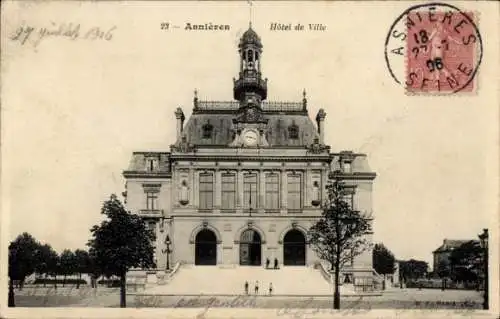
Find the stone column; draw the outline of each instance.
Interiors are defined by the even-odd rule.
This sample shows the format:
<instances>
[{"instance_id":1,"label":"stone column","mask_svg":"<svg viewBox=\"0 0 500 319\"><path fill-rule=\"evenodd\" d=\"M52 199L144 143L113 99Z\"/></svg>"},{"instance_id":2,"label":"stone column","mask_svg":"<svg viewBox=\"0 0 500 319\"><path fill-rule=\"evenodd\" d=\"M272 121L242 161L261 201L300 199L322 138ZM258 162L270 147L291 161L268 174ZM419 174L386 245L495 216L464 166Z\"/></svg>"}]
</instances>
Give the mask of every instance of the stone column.
<instances>
[{"instance_id":1,"label":"stone column","mask_svg":"<svg viewBox=\"0 0 500 319\"><path fill-rule=\"evenodd\" d=\"M197 188L195 182L195 172L193 168L189 168L188 178L189 188L189 192L188 196L189 200L189 204L191 207L195 206L195 195L194 195ZM174 192L178 192L177 188Z\"/></svg>"},{"instance_id":2,"label":"stone column","mask_svg":"<svg viewBox=\"0 0 500 319\"><path fill-rule=\"evenodd\" d=\"M181 108L179 107L178 107L175 112L175 114L177 122L176 127L177 134L177 138L178 142L180 140L183 129L183 125L185 118L184 114Z\"/></svg>"},{"instance_id":3,"label":"stone column","mask_svg":"<svg viewBox=\"0 0 500 319\"><path fill-rule=\"evenodd\" d=\"M326 111L325 113L324 109L320 109L317 114L316 119L318 127L319 137L319 142L320 144L324 144L324 120L326 116Z\"/></svg>"}]
</instances>

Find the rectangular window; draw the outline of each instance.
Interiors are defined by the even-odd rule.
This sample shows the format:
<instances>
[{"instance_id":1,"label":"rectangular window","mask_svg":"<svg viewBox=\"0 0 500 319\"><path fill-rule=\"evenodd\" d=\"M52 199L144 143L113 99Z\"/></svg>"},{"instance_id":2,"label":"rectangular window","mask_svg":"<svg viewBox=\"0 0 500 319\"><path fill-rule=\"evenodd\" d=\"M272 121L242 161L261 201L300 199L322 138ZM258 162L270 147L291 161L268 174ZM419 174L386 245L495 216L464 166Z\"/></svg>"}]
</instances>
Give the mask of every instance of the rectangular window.
<instances>
[{"instance_id":1,"label":"rectangular window","mask_svg":"<svg viewBox=\"0 0 500 319\"><path fill-rule=\"evenodd\" d=\"M154 210L158 209L158 193L149 191L150 192L146 192L146 209L149 210Z\"/></svg>"},{"instance_id":2,"label":"rectangular window","mask_svg":"<svg viewBox=\"0 0 500 319\"><path fill-rule=\"evenodd\" d=\"M301 209L302 196L301 189L302 179L301 181L302 176L299 174L289 174L287 180L287 209L297 210Z\"/></svg>"},{"instance_id":3,"label":"rectangular window","mask_svg":"<svg viewBox=\"0 0 500 319\"><path fill-rule=\"evenodd\" d=\"M275 173L270 173L266 175L265 186L266 209L279 209L279 175Z\"/></svg>"},{"instance_id":4,"label":"rectangular window","mask_svg":"<svg viewBox=\"0 0 500 319\"><path fill-rule=\"evenodd\" d=\"M254 209L257 207L257 174L253 173L248 173L244 175L243 185L244 187L244 202L243 207L247 209L251 208Z\"/></svg>"},{"instance_id":5,"label":"rectangular window","mask_svg":"<svg viewBox=\"0 0 500 319\"><path fill-rule=\"evenodd\" d=\"M222 174L221 189L222 194L221 195L222 202L221 209L234 209L236 206L236 175L232 173L226 173Z\"/></svg>"},{"instance_id":6,"label":"rectangular window","mask_svg":"<svg viewBox=\"0 0 500 319\"><path fill-rule=\"evenodd\" d=\"M213 188L214 188L213 179L213 174L211 173L201 173L200 176L199 200L199 205L200 209L212 209L213 207L213 197L214 193Z\"/></svg>"}]
</instances>

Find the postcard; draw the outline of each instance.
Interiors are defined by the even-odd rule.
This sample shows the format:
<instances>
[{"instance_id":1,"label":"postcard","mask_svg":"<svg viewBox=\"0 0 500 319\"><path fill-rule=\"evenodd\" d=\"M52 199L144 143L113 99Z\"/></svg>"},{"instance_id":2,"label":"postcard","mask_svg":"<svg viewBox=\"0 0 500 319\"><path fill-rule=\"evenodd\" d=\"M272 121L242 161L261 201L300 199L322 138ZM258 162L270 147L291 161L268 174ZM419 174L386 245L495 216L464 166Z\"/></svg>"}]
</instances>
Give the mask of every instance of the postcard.
<instances>
[{"instance_id":1,"label":"postcard","mask_svg":"<svg viewBox=\"0 0 500 319\"><path fill-rule=\"evenodd\" d=\"M499 265L498 251L499 137L499 4L495 2L355 1L10 1L2 3L1 90L1 316L6 318L67 317L249 318L412 317L498 317Z\"/></svg>"}]
</instances>

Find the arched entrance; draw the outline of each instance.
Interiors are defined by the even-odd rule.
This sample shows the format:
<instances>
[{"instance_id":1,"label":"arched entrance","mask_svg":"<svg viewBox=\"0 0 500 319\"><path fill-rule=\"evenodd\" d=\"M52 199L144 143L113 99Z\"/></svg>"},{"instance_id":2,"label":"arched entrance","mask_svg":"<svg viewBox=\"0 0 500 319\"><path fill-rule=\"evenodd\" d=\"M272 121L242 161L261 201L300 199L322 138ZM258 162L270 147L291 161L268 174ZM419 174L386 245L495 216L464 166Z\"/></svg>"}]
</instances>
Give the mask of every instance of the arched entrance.
<instances>
[{"instance_id":1,"label":"arched entrance","mask_svg":"<svg viewBox=\"0 0 500 319\"><path fill-rule=\"evenodd\" d=\"M241 234L240 241L240 265L259 266L261 265L261 237L256 231L251 229L247 229Z\"/></svg>"},{"instance_id":2,"label":"arched entrance","mask_svg":"<svg viewBox=\"0 0 500 319\"><path fill-rule=\"evenodd\" d=\"M208 229L203 229L196 235L195 242L195 265L216 265L217 261L217 241L216 236L214 232Z\"/></svg>"},{"instance_id":3,"label":"arched entrance","mask_svg":"<svg viewBox=\"0 0 500 319\"><path fill-rule=\"evenodd\" d=\"M305 237L301 231L293 229L288 231L284 237L283 244L284 245L283 250L284 254L283 259L284 265L306 265L306 242Z\"/></svg>"}]
</instances>

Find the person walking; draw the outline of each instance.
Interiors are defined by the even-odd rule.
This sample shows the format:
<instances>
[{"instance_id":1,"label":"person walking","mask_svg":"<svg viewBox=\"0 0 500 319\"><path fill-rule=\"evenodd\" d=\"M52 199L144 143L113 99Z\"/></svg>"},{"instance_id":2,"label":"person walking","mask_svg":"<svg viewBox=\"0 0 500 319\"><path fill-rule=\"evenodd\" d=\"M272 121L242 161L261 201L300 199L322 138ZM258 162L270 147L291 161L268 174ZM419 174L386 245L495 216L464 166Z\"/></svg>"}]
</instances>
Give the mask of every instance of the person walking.
<instances>
[{"instance_id":1,"label":"person walking","mask_svg":"<svg viewBox=\"0 0 500 319\"><path fill-rule=\"evenodd\" d=\"M270 264L270 262L269 258L266 258L266 269L268 269Z\"/></svg>"},{"instance_id":2,"label":"person walking","mask_svg":"<svg viewBox=\"0 0 500 319\"><path fill-rule=\"evenodd\" d=\"M248 281L245 281L244 287L245 291L245 294L248 295L249 291L249 286Z\"/></svg>"},{"instance_id":3,"label":"person walking","mask_svg":"<svg viewBox=\"0 0 500 319\"><path fill-rule=\"evenodd\" d=\"M258 281L256 281L255 284L255 289L254 287L255 295L258 295L259 285Z\"/></svg>"},{"instance_id":4,"label":"person walking","mask_svg":"<svg viewBox=\"0 0 500 319\"><path fill-rule=\"evenodd\" d=\"M269 294L271 297L273 290L273 286L271 282L269 285Z\"/></svg>"},{"instance_id":5,"label":"person walking","mask_svg":"<svg viewBox=\"0 0 500 319\"><path fill-rule=\"evenodd\" d=\"M278 269L278 260L276 257L274 260L274 269Z\"/></svg>"}]
</instances>

